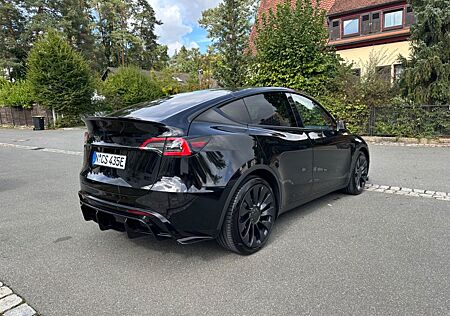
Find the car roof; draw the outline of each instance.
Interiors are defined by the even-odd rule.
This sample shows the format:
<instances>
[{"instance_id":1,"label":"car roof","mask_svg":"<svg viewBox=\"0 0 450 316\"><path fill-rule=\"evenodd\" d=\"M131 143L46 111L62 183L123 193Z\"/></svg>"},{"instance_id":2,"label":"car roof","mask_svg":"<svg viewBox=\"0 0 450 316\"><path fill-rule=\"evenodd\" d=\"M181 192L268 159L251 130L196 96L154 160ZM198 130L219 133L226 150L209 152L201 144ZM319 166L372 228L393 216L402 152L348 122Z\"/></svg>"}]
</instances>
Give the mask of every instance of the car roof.
<instances>
[{"instance_id":1,"label":"car roof","mask_svg":"<svg viewBox=\"0 0 450 316\"><path fill-rule=\"evenodd\" d=\"M260 93L271 92L295 92L294 90L280 87L259 87L257 88L248 88L236 90L218 89L201 90L190 92L177 94L162 98L157 100L139 103L112 113L108 117L122 118L161 122L171 123L185 121L195 113L224 102ZM171 124L176 126L177 124Z\"/></svg>"}]
</instances>

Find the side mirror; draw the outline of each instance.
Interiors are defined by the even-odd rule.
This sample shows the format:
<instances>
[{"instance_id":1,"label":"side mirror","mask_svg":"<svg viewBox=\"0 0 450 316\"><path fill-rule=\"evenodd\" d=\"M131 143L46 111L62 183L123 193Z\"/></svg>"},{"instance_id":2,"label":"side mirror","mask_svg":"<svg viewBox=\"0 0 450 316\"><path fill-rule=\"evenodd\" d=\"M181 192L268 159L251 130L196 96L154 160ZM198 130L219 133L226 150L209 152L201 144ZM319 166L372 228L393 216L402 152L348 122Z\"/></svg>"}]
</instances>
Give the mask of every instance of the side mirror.
<instances>
[{"instance_id":1,"label":"side mirror","mask_svg":"<svg viewBox=\"0 0 450 316\"><path fill-rule=\"evenodd\" d=\"M337 123L337 131L345 131L347 130L345 122L341 120L338 120Z\"/></svg>"}]
</instances>

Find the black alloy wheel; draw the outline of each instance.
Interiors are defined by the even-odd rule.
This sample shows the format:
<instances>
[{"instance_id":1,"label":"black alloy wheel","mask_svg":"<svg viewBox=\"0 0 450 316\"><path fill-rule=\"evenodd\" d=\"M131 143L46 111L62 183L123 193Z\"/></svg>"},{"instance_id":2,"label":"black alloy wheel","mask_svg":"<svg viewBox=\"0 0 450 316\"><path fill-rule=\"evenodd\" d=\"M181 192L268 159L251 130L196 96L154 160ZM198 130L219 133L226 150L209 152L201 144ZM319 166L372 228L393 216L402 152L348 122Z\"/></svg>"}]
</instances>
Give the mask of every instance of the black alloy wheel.
<instances>
[{"instance_id":1,"label":"black alloy wheel","mask_svg":"<svg viewBox=\"0 0 450 316\"><path fill-rule=\"evenodd\" d=\"M254 248L264 243L268 236L273 224L273 220L275 216L275 200L270 188L263 183L252 186L245 194L243 200L240 204L238 223L240 236L244 245L250 248Z\"/></svg>"},{"instance_id":2,"label":"black alloy wheel","mask_svg":"<svg viewBox=\"0 0 450 316\"><path fill-rule=\"evenodd\" d=\"M354 165L352 169L352 174L348 186L344 190L345 192L350 194L357 195L361 193L364 189L368 176L368 161L366 156L364 153L360 152L357 156L356 160L354 161Z\"/></svg>"},{"instance_id":3,"label":"black alloy wheel","mask_svg":"<svg viewBox=\"0 0 450 316\"><path fill-rule=\"evenodd\" d=\"M263 179L258 177L249 177L237 190L231 202L226 215L221 233L218 238L218 242L224 247L241 254L250 254L256 252L264 246L268 239L276 217L277 209L277 203L272 189L268 183Z\"/></svg>"},{"instance_id":4,"label":"black alloy wheel","mask_svg":"<svg viewBox=\"0 0 450 316\"><path fill-rule=\"evenodd\" d=\"M356 162L356 164L354 174L355 181L356 187L358 191L362 191L364 189L368 173L368 166L367 159L363 153L360 153Z\"/></svg>"}]
</instances>

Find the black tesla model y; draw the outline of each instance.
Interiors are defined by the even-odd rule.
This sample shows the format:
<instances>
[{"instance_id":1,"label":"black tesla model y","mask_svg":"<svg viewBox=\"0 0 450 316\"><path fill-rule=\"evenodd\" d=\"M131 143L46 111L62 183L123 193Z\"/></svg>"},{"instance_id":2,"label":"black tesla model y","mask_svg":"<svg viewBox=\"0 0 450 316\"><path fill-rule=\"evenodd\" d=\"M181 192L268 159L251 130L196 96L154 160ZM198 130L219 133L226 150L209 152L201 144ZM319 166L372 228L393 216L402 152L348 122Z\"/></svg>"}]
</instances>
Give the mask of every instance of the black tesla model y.
<instances>
[{"instance_id":1,"label":"black tesla model y","mask_svg":"<svg viewBox=\"0 0 450 316\"><path fill-rule=\"evenodd\" d=\"M84 164L80 175L81 185L79 196L84 220L97 222L101 230L111 229L124 232L131 238L153 234L157 239L172 238L182 244L215 239L225 248L243 254L252 254L264 246L279 215L302 204L336 190L352 194L361 194L368 176L369 160L368 146L362 138L349 133L342 122L337 122L323 107L310 97L286 88L252 88L238 91L220 90L206 90L174 95L155 101L138 104L104 117L90 117L86 121Z\"/></svg>"}]
</instances>

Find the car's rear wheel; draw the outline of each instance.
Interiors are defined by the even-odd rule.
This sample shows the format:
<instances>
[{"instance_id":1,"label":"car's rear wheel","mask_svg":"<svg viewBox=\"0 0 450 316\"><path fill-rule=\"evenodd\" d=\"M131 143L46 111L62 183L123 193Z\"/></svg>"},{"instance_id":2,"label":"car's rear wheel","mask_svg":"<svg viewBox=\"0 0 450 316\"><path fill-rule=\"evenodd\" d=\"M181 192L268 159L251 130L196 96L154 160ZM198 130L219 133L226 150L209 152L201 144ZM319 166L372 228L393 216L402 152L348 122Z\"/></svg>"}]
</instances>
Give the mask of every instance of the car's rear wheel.
<instances>
[{"instance_id":1,"label":"car's rear wheel","mask_svg":"<svg viewBox=\"0 0 450 316\"><path fill-rule=\"evenodd\" d=\"M222 229L217 239L220 245L232 251L246 255L254 253L263 247L267 241L271 232L277 212L277 205L274 193L270 185L263 178L252 176L245 180L239 187L233 197L226 213Z\"/></svg>"},{"instance_id":2,"label":"car's rear wheel","mask_svg":"<svg viewBox=\"0 0 450 316\"><path fill-rule=\"evenodd\" d=\"M350 180L348 186L344 190L345 193L356 195L361 194L364 189L368 176L368 161L366 156L363 152L359 152L353 164Z\"/></svg>"}]
</instances>

